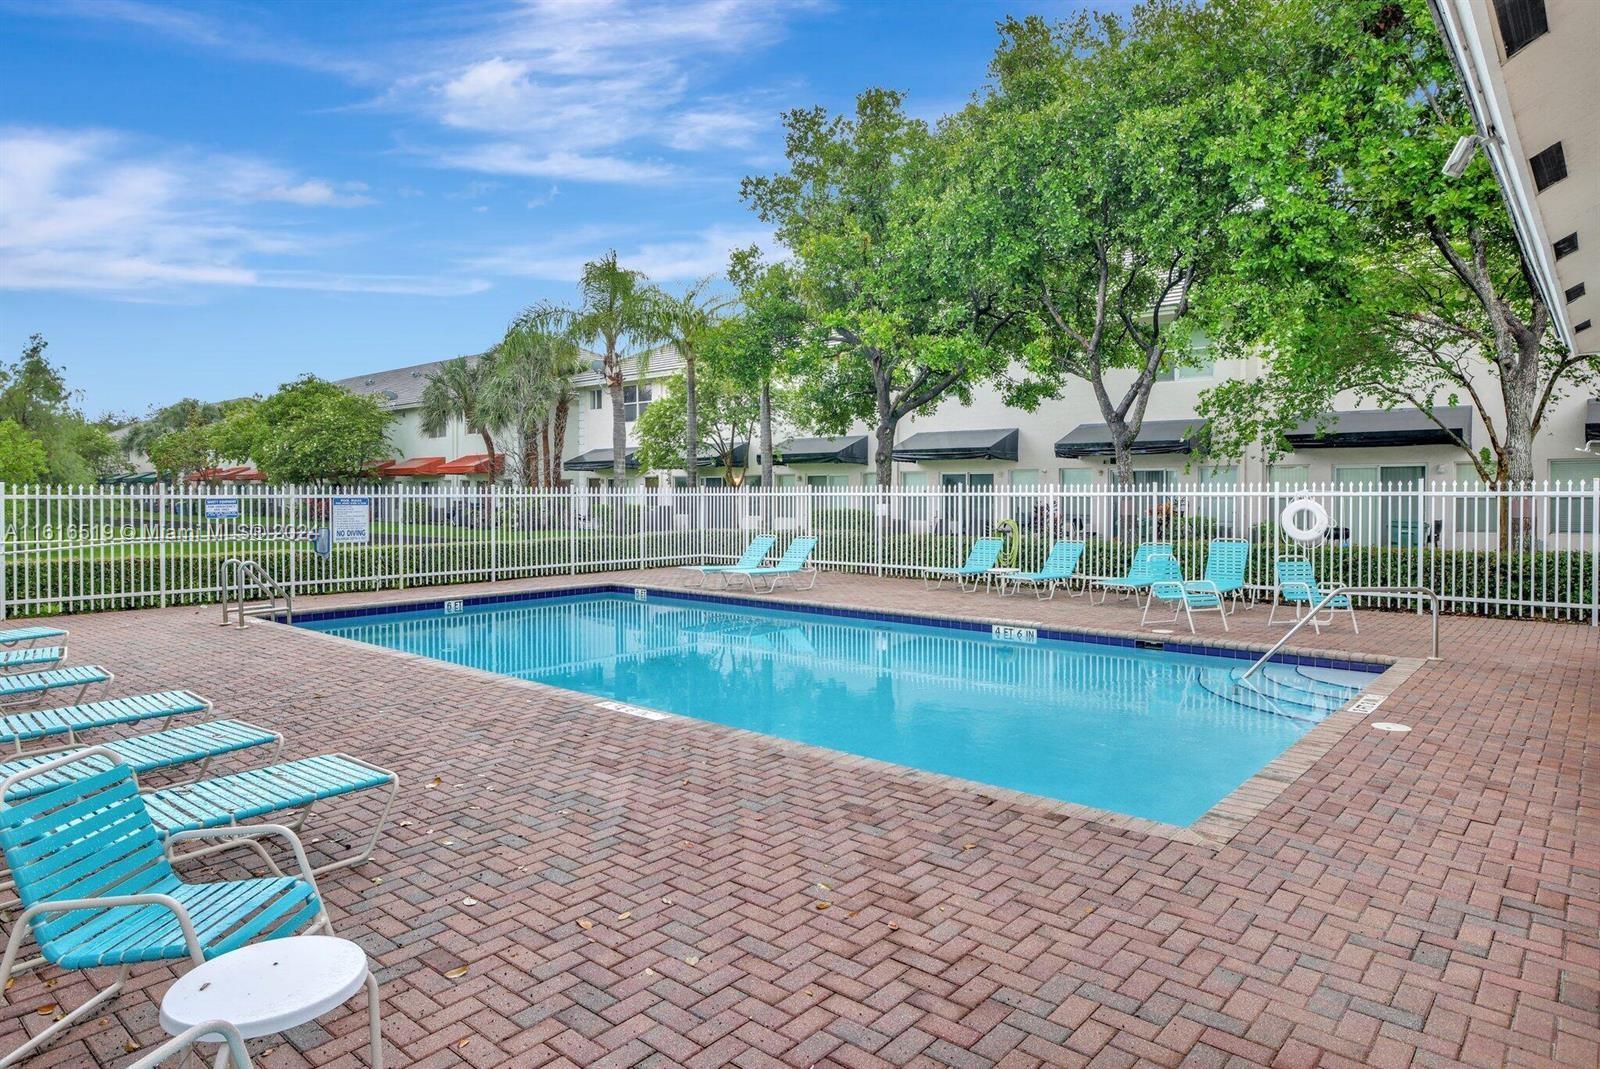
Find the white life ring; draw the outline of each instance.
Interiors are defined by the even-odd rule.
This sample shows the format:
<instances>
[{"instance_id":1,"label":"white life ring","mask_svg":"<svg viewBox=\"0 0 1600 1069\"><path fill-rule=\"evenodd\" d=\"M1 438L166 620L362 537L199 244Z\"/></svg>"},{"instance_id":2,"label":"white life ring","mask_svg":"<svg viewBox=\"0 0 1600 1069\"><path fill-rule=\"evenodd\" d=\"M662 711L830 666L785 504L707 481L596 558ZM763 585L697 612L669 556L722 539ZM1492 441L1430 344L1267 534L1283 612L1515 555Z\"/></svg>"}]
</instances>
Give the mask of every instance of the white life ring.
<instances>
[{"instance_id":1,"label":"white life ring","mask_svg":"<svg viewBox=\"0 0 1600 1069\"><path fill-rule=\"evenodd\" d=\"M1284 507L1280 516L1280 523L1286 534L1294 541L1300 543L1315 542L1324 536L1329 526L1329 518L1325 509L1315 500L1308 498L1301 498L1292 501ZM1304 525L1298 523L1298 517L1303 513L1309 514L1309 523Z\"/></svg>"}]
</instances>

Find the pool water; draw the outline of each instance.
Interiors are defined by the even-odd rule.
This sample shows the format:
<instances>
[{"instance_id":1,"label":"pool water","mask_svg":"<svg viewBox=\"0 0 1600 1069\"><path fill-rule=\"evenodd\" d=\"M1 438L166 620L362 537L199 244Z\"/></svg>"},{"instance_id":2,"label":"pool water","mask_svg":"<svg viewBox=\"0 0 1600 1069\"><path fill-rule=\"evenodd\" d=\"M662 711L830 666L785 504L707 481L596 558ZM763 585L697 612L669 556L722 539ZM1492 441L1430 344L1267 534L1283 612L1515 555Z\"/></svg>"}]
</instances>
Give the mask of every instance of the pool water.
<instances>
[{"instance_id":1,"label":"pool water","mask_svg":"<svg viewBox=\"0 0 1600 1069\"><path fill-rule=\"evenodd\" d=\"M654 596L647 601L606 593L469 606L460 612L433 609L297 621L298 626L618 701L1002 787L1180 825L1194 821L1374 677L1363 672L1273 664L1254 690L1236 685L1247 661L1077 641L1010 642L980 631Z\"/></svg>"}]
</instances>

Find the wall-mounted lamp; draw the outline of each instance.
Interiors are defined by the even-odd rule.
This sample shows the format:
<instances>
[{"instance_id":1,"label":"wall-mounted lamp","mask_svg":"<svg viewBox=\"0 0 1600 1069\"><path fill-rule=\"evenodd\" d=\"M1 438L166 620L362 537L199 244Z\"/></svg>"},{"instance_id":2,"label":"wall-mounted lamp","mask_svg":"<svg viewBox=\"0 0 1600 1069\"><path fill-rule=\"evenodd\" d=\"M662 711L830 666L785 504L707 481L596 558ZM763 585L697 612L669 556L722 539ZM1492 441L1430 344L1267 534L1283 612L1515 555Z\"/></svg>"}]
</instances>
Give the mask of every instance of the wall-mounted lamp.
<instances>
[{"instance_id":1,"label":"wall-mounted lamp","mask_svg":"<svg viewBox=\"0 0 1600 1069\"><path fill-rule=\"evenodd\" d=\"M1592 439L1585 442L1582 447L1575 448L1576 452L1593 454L1593 447L1600 444L1600 439Z\"/></svg>"},{"instance_id":2,"label":"wall-mounted lamp","mask_svg":"<svg viewBox=\"0 0 1600 1069\"><path fill-rule=\"evenodd\" d=\"M1451 178L1460 178L1470 164L1474 154L1484 139L1479 134L1463 135L1456 143L1442 168L1444 174Z\"/></svg>"}]
</instances>

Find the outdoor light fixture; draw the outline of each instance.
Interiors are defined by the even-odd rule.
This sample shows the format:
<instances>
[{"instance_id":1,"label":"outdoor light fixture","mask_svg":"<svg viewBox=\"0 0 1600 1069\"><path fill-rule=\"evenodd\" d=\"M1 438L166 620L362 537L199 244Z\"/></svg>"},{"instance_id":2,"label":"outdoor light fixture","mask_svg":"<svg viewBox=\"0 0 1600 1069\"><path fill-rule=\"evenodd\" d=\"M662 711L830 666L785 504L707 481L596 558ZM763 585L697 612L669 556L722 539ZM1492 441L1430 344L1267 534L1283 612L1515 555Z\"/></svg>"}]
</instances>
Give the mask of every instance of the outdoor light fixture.
<instances>
[{"instance_id":1,"label":"outdoor light fixture","mask_svg":"<svg viewBox=\"0 0 1600 1069\"><path fill-rule=\"evenodd\" d=\"M1459 138L1443 166L1443 173L1451 178L1460 178L1469 165L1476 150L1483 141L1481 135L1471 134Z\"/></svg>"},{"instance_id":2,"label":"outdoor light fixture","mask_svg":"<svg viewBox=\"0 0 1600 1069\"><path fill-rule=\"evenodd\" d=\"M1575 452L1593 454L1593 447L1600 444L1600 439L1592 439L1585 442L1584 446L1575 448Z\"/></svg>"}]
</instances>

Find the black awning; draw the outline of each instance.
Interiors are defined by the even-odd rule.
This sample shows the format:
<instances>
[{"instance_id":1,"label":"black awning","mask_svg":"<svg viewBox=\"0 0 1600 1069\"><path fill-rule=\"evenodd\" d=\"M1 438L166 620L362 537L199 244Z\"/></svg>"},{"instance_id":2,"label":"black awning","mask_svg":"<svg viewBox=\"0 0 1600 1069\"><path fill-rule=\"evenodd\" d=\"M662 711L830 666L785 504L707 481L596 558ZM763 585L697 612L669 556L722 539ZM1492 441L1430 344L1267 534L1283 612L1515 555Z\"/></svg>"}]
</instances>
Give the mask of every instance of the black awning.
<instances>
[{"instance_id":1,"label":"black awning","mask_svg":"<svg viewBox=\"0 0 1600 1069\"><path fill-rule=\"evenodd\" d=\"M913 434L895 447L892 453L893 460L918 462L927 461L986 459L1016 461L1018 457L1018 444L1019 432L1017 428L987 430L924 432Z\"/></svg>"},{"instance_id":2,"label":"black awning","mask_svg":"<svg viewBox=\"0 0 1600 1069\"><path fill-rule=\"evenodd\" d=\"M1193 452L1205 430L1205 421L1180 420L1147 420L1143 422L1130 451L1136 455L1182 453ZM1055 455L1061 458L1112 457L1115 453L1107 425L1099 422L1080 425L1055 443Z\"/></svg>"},{"instance_id":3,"label":"black awning","mask_svg":"<svg viewBox=\"0 0 1600 1069\"><path fill-rule=\"evenodd\" d=\"M749 453L749 443L737 443L732 450L733 468L742 470L747 466ZM724 466L722 455L716 452L701 452L698 467L701 469L720 468Z\"/></svg>"},{"instance_id":4,"label":"black awning","mask_svg":"<svg viewBox=\"0 0 1600 1069\"><path fill-rule=\"evenodd\" d=\"M865 465L868 461L868 440L866 435L825 437L801 437L789 439L776 445L773 450L775 462L786 465L809 464L838 464Z\"/></svg>"},{"instance_id":5,"label":"black awning","mask_svg":"<svg viewBox=\"0 0 1600 1069\"><path fill-rule=\"evenodd\" d=\"M1471 445L1472 409L1466 406L1433 408L1432 415L1415 409L1361 410L1328 413L1316 419L1303 421L1285 436L1292 450L1357 447L1400 447L1430 445Z\"/></svg>"},{"instance_id":6,"label":"black awning","mask_svg":"<svg viewBox=\"0 0 1600 1069\"><path fill-rule=\"evenodd\" d=\"M592 449L568 460L562 465L566 471L613 471L613 452L610 447ZM625 463L627 470L638 470L637 449L630 447L625 453Z\"/></svg>"},{"instance_id":7,"label":"black awning","mask_svg":"<svg viewBox=\"0 0 1600 1069\"><path fill-rule=\"evenodd\" d=\"M1592 399L1587 402L1585 418L1585 445L1591 442L1600 441L1600 399Z\"/></svg>"}]
</instances>

